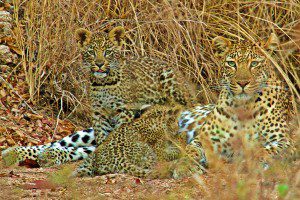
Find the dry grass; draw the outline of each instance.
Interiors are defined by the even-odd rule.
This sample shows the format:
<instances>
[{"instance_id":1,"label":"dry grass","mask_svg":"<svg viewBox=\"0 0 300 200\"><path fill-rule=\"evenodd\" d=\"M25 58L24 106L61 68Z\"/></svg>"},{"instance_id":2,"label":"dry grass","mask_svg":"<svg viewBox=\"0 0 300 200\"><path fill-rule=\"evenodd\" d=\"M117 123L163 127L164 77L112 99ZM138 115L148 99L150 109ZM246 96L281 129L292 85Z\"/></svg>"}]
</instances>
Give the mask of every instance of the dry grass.
<instances>
[{"instance_id":1,"label":"dry grass","mask_svg":"<svg viewBox=\"0 0 300 200\"><path fill-rule=\"evenodd\" d=\"M143 1L95 1L76 0L72 1L23 1L15 0L16 9L15 16L17 27L15 31L19 47L24 50L22 69L26 74L26 81L29 86L30 101L42 103L43 98L53 105L52 109L67 111L82 111L81 105L85 105L87 87L86 80L86 71L80 67L79 53L75 42L74 33L77 28L82 27L95 31L116 25L124 25L128 31L128 48L134 54L153 54L171 62L183 71L192 79L201 85L201 89L197 91L204 101L211 101L210 89L207 84L218 78L218 63L212 56L211 39L219 34L236 40L249 39L254 41L267 39L271 32L275 32L279 37L282 43L278 54L280 62L276 66L288 84L295 98L299 98L299 55L294 52L299 49L299 28L300 4L297 0L281 1L231 1L227 0L197 1L151 1L147 0ZM294 100L294 109L296 104ZM66 117L70 115L62 115Z\"/></svg>"},{"instance_id":2,"label":"dry grass","mask_svg":"<svg viewBox=\"0 0 300 200\"><path fill-rule=\"evenodd\" d=\"M128 33L127 48L135 55L151 54L173 63L175 67L185 72L188 77L201 86L198 91L201 101L206 102L212 101L211 91L209 85L219 77L218 61L212 57L211 39L218 35L226 36L234 40L248 39L253 41L266 40L272 32L276 33L281 42L274 64L283 78L288 84L290 90L293 94L293 110L298 114L297 107L300 97L299 61L300 37L300 4L298 0L275 1L266 1L250 0L244 1L222 0L190 0L174 1L160 0L155 1L145 0L140 1L130 0L126 1L116 0L101 1L97 0L85 0L63 1L59 0L27 1L13 0L16 8L14 16L16 23L15 33L19 47L25 52L19 70L26 75L26 82L29 86L30 100L38 106L45 106L61 118L67 118L82 114L87 108L87 70L80 68L80 56L75 42L74 33L77 28L83 27L94 31L119 25L124 25ZM267 172L261 169L250 159L236 162L229 166L222 163L210 172L208 186L207 198L238 199L266 199L281 198L294 199L299 185L299 163L292 165L278 164ZM169 198L176 198L175 194ZM202 184L198 186L203 189Z\"/></svg>"}]
</instances>

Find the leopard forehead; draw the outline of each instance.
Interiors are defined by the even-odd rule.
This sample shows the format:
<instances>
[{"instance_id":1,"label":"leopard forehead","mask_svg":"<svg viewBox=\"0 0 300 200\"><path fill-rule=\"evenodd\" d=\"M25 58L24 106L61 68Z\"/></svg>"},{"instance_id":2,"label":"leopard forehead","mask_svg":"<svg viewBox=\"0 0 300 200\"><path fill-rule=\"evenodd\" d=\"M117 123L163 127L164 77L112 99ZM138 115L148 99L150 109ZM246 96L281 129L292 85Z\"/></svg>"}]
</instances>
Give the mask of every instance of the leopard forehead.
<instances>
[{"instance_id":1,"label":"leopard forehead","mask_svg":"<svg viewBox=\"0 0 300 200\"><path fill-rule=\"evenodd\" d=\"M103 50L113 47L113 43L109 40L108 35L102 32L101 33L97 33L93 34L93 36L92 37L89 45L88 46L87 44L88 48L95 50Z\"/></svg>"},{"instance_id":2,"label":"leopard forehead","mask_svg":"<svg viewBox=\"0 0 300 200\"><path fill-rule=\"evenodd\" d=\"M225 60L233 59L238 61L240 62L244 62L253 59L259 59L264 58L264 55L256 44L249 42L239 42L241 43L236 43L230 46L230 47L227 54L225 56Z\"/></svg>"}]
</instances>

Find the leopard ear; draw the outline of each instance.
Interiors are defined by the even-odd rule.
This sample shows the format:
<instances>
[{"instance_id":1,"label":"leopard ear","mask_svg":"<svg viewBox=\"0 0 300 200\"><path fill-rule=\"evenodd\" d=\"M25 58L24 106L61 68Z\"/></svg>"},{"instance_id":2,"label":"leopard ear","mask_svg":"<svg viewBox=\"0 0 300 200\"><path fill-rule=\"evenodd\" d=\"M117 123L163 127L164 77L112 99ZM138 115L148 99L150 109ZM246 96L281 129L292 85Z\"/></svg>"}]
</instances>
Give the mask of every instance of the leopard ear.
<instances>
[{"instance_id":1,"label":"leopard ear","mask_svg":"<svg viewBox=\"0 0 300 200\"><path fill-rule=\"evenodd\" d=\"M80 47L83 47L90 43L92 35L92 32L89 31L83 28L80 28L76 30L75 35L77 42Z\"/></svg>"},{"instance_id":2,"label":"leopard ear","mask_svg":"<svg viewBox=\"0 0 300 200\"><path fill-rule=\"evenodd\" d=\"M118 26L114 28L108 33L109 40L117 47L121 47L125 42L124 41L125 35L125 31L124 27L120 26Z\"/></svg>"},{"instance_id":3,"label":"leopard ear","mask_svg":"<svg viewBox=\"0 0 300 200\"><path fill-rule=\"evenodd\" d=\"M279 40L275 33L271 33L271 34L268 39L266 43L264 44L264 48L267 50L271 50L271 51L275 50L278 46L279 44Z\"/></svg>"},{"instance_id":4,"label":"leopard ear","mask_svg":"<svg viewBox=\"0 0 300 200\"><path fill-rule=\"evenodd\" d=\"M218 36L216 37L212 40L213 49L216 56L222 56L227 53L231 45L230 39L229 41L228 39L221 36Z\"/></svg>"}]
</instances>

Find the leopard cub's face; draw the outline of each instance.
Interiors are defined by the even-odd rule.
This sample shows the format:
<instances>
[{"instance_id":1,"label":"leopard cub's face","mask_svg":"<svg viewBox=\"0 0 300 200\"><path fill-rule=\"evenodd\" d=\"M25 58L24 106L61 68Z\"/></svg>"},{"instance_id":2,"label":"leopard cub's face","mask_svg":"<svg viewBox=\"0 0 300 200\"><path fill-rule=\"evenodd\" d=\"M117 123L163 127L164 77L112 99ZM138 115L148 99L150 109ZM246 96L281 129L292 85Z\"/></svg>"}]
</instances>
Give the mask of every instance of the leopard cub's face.
<instances>
[{"instance_id":1,"label":"leopard cub's face","mask_svg":"<svg viewBox=\"0 0 300 200\"><path fill-rule=\"evenodd\" d=\"M221 68L223 77L222 87L226 87L236 98L246 99L250 98L255 94L259 92L267 86L267 82L270 78L273 73L271 64L270 64L262 50L260 50L264 48L268 50L276 45L278 40L273 33L265 45L261 47L255 44L251 43L244 42L233 44L227 39L222 37L216 37L213 41L214 46L217 48L219 55L222 60L222 64Z\"/></svg>"},{"instance_id":2,"label":"leopard cub's face","mask_svg":"<svg viewBox=\"0 0 300 200\"><path fill-rule=\"evenodd\" d=\"M81 28L76 31L76 35L77 41L82 52L83 62L85 66L89 67L91 72L90 77L93 82L101 82L105 81L105 78L110 74L110 70L114 68L118 68L122 62L121 58L120 49L124 43L125 31L123 27L116 27L108 33L102 32L94 34L87 30Z\"/></svg>"}]
</instances>

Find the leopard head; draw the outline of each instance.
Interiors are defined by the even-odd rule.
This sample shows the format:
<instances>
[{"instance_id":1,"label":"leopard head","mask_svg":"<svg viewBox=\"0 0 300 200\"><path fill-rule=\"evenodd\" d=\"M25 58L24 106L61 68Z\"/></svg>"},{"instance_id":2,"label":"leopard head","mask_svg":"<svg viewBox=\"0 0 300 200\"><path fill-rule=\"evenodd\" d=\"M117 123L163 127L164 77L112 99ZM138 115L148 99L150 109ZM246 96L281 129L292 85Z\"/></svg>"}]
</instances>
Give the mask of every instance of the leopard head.
<instances>
[{"instance_id":1,"label":"leopard head","mask_svg":"<svg viewBox=\"0 0 300 200\"><path fill-rule=\"evenodd\" d=\"M267 58L265 54L262 49L269 51L271 51L275 49L279 42L279 40L273 32L265 43L258 44L247 42L242 41L238 43L233 43L226 38L219 36L213 39L213 45L215 52L216 57L220 58L222 61L221 71L222 75L222 79L220 83L221 88L226 88L235 98L242 99L247 99L251 98L254 94L258 93L263 90L267 86L267 82L272 78L274 74L274 70L270 62Z\"/></svg>"},{"instance_id":2,"label":"leopard head","mask_svg":"<svg viewBox=\"0 0 300 200\"><path fill-rule=\"evenodd\" d=\"M118 26L114 28L107 33L103 31L95 34L85 29L81 28L77 30L75 34L77 41L82 53L83 61L84 66L89 67L91 72L90 76L92 84L102 84L111 79L106 78L109 76L113 76L121 65L122 59L120 50L124 43L125 31L123 27Z\"/></svg>"}]
</instances>

